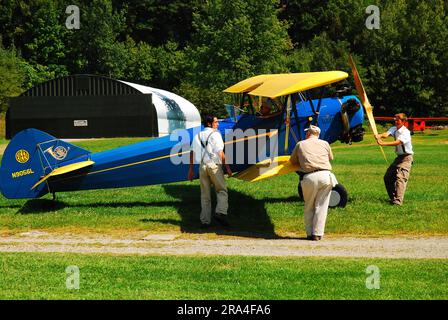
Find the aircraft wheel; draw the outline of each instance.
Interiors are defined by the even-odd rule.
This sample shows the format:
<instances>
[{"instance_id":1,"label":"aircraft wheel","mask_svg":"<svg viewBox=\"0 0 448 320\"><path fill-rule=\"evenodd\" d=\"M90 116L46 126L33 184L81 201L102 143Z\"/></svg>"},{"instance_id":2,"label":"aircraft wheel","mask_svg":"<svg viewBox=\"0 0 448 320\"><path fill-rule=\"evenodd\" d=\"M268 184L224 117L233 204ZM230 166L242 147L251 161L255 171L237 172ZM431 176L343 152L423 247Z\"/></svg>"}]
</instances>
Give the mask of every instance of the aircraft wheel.
<instances>
[{"instance_id":1,"label":"aircraft wheel","mask_svg":"<svg viewBox=\"0 0 448 320\"><path fill-rule=\"evenodd\" d=\"M339 207L343 208L346 206L348 198L348 194L346 190L343 185L339 184L337 184L331 191L330 197L329 208L334 208ZM300 182L299 181L298 188L298 194L300 199L303 200L303 194Z\"/></svg>"},{"instance_id":2,"label":"aircraft wheel","mask_svg":"<svg viewBox=\"0 0 448 320\"><path fill-rule=\"evenodd\" d=\"M329 208L334 208L339 207L343 208L346 206L348 198L348 194L346 190L343 185L339 184L337 184L332 190L330 196Z\"/></svg>"}]
</instances>

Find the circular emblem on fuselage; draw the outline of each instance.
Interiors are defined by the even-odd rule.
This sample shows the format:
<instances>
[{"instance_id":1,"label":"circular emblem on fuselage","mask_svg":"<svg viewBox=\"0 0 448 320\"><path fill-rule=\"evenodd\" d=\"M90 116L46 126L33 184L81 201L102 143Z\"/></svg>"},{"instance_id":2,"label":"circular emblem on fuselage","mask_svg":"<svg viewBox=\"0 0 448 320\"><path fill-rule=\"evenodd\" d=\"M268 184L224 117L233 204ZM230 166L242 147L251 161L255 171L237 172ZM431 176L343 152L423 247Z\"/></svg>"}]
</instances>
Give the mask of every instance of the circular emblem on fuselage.
<instances>
[{"instance_id":1,"label":"circular emblem on fuselage","mask_svg":"<svg viewBox=\"0 0 448 320\"><path fill-rule=\"evenodd\" d=\"M17 151L15 155L16 161L23 164L27 162L28 162L29 158L29 154L26 150L22 149L21 149Z\"/></svg>"},{"instance_id":2,"label":"circular emblem on fuselage","mask_svg":"<svg viewBox=\"0 0 448 320\"><path fill-rule=\"evenodd\" d=\"M67 155L68 151L65 147L61 146L59 146L55 148L53 152L54 153L53 156L58 160L64 160Z\"/></svg>"}]
</instances>

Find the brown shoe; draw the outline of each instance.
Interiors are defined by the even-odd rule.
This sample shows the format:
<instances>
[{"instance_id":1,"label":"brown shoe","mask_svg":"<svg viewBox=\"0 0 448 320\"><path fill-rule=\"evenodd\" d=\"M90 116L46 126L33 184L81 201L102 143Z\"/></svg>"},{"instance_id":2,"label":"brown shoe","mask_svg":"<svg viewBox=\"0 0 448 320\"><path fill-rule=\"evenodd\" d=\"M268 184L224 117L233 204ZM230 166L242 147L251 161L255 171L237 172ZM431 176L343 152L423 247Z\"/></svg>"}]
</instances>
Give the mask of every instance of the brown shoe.
<instances>
[{"instance_id":1,"label":"brown shoe","mask_svg":"<svg viewBox=\"0 0 448 320\"><path fill-rule=\"evenodd\" d=\"M309 240L313 240L313 236L311 235L307 235L306 239Z\"/></svg>"},{"instance_id":2,"label":"brown shoe","mask_svg":"<svg viewBox=\"0 0 448 320\"><path fill-rule=\"evenodd\" d=\"M313 235L312 238L313 241L318 241L322 239L322 236Z\"/></svg>"}]
</instances>

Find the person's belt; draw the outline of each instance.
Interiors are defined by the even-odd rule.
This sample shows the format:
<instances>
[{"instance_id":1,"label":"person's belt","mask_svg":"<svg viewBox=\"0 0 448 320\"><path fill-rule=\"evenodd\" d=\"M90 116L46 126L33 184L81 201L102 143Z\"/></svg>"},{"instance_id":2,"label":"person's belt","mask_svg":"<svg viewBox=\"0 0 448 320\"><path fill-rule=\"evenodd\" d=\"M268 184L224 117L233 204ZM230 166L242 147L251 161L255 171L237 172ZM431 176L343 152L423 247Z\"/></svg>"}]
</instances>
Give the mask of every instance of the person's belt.
<instances>
[{"instance_id":1,"label":"person's belt","mask_svg":"<svg viewBox=\"0 0 448 320\"><path fill-rule=\"evenodd\" d=\"M304 175L305 175L321 171L330 171L327 169L318 169L308 172L304 173Z\"/></svg>"}]
</instances>

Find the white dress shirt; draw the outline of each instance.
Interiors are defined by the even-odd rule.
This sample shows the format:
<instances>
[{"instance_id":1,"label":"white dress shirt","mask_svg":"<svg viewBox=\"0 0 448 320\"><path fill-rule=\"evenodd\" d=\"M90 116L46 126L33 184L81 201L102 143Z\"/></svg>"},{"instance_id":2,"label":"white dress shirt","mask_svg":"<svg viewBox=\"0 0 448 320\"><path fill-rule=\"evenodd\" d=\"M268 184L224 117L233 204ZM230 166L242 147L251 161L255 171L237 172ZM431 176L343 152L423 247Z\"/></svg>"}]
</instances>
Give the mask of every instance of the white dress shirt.
<instances>
[{"instance_id":1,"label":"white dress shirt","mask_svg":"<svg viewBox=\"0 0 448 320\"><path fill-rule=\"evenodd\" d=\"M209 127L207 127L193 138L192 148L194 155L195 163L199 164L202 163L207 164L212 163L221 164L221 158L219 154L224 148L224 143L220 132ZM206 148L204 149L201 143L201 141Z\"/></svg>"},{"instance_id":2,"label":"white dress shirt","mask_svg":"<svg viewBox=\"0 0 448 320\"><path fill-rule=\"evenodd\" d=\"M412 155L414 154L411 141L411 135L409 130L404 126L403 126L399 129L398 130L396 126L389 128L388 133L393 136L394 136L395 140L399 140L403 143L400 145L395 146L395 151L397 155Z\"/></svg>"}]
</instances>

